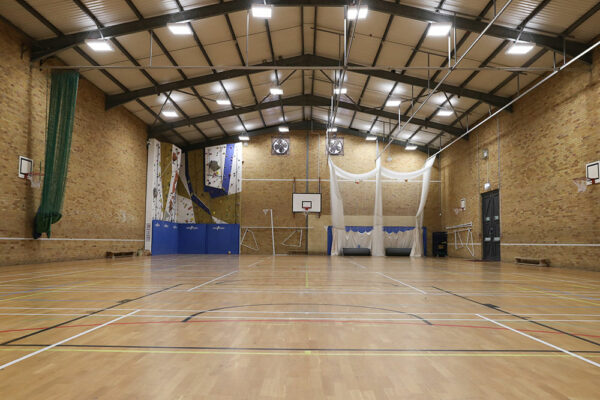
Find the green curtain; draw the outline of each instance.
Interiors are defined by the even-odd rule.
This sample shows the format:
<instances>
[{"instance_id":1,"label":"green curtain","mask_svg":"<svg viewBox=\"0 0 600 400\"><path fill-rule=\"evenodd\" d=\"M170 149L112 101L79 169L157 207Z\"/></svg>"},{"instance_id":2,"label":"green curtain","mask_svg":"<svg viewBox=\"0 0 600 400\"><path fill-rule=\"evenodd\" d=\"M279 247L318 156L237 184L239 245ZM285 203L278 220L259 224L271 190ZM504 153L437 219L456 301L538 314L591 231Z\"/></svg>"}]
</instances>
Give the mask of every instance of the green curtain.
<instances>
[{"instance_id":1,"label":"green curtain","mask_svg":"<svg viewBox=\"0 0 600 400\"><path fill-rule=\"evenodd\" d=\"M36 215L33 237L37 239L45 232L49 238L51 234L51 225L60 220L66 184L67 174L74 120L79 75L78 71L53 71L51 81L50 103L48 114L48 122L43 185L41 203Z\"/></svg>"}]
</instances>

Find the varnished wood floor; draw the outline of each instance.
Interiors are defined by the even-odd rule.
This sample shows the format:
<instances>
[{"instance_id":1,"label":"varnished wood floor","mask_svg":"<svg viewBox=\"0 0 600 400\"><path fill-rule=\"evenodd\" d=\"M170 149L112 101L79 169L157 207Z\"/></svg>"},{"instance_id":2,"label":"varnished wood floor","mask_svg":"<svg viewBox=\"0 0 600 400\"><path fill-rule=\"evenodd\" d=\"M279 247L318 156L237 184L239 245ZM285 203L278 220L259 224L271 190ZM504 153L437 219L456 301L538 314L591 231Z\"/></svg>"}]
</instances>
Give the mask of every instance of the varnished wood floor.
<instances>
[{"instance_id":1,"label":"varnished wood floor","mask_svg":"<svg viewBox=\"0 0 600 400\"><path fill-rule=\"evenodd\" d=\"M165 256L108 261L100 260L0 268L0 399L252 399L256 398L327 399L600 399L600 273L527 267L449 259L362 258L223 256Z\"/></svg>"}]
</instances>

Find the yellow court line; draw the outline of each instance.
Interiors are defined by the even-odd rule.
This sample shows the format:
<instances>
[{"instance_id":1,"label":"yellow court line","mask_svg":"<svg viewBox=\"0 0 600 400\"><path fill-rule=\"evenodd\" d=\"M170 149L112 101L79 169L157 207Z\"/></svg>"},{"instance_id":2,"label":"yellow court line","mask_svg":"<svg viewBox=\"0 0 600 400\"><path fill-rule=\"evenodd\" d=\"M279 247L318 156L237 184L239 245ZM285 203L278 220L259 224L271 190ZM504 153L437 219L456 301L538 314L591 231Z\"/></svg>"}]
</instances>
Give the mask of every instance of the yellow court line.
<instances>
[{"instance_id":1,"label":"yellow court line","mask_svg":"<svg viewBox=\"0 0 600 400\"><path fill-rule=\"evenodd\" d=\"M596 306L600 306L600 304L590 301L586 300L573 298L560 295L544 291L530 289L518 286L516 286L522 290L527 291L545 294L551 296L570 300L587 304L590 304Z\"/></svg>"},{"instance_id":2,"label":"yellow court line","mask_svg":"<svg viewBox=\"0 0 600 400\"><path fill-rule=\"evenodd\" d=\"M52 290L46 291L37 292L32 294L20 296L18 296L6 299L1 299L0 302L8 301L23 298L30 297L42 294L45 294L54 292L58 292L63 290L76 288L94 285L95 283L87 283L89 284L77 285L69 287L64 287Z\"/></svg>"},{"instance_id":3,"label":"yellow court line","mask_svg":"<svg viewBox=\"0 0 600 400\"><path fill-rule=\"evenodd\" d=\"M211 355L256 355L279 356L352 356L359 357L363 356L400 357L555 357L557 358L572 357L566 354L540 354L518 353L429 353L425 352L417 353L391 353L369 352L338 352L316 351L282 352L272 351L268 352L262 351L230 351L224 350L220 351L210 350L155 350L133 349L98 349L55 348L47 350L54 352L78 352L101 353L132 353L155 354L188 354ZM32 349L4 348L0 351L15 351L30 352ZM600 355L587 355L588 358L600 358Z\"/></svg>"}]
</instances>

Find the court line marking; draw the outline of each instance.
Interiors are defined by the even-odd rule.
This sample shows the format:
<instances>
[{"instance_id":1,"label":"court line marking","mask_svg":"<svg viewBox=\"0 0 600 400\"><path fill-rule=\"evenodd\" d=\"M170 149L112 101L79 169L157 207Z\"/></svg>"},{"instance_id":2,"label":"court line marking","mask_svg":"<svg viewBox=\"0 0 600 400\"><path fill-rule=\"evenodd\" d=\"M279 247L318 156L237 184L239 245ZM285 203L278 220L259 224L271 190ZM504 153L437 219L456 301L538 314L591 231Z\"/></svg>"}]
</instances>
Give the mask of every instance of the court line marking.
<instances>
[{"instance_id":1,"label":"court line marking","mask_svg":"<svg viewBox=\"0 0 600 400\"><path fill-rule=\"evenodd\" d=\"M600 306L600 303L594 303L594 302L582 299L578 299L561 295L556 294L545 291L530 289L519 286L516 286L520 289L526 291L544 294L555 297L583 303L588 304L590 304L596 306Z\"/></svg>"},{"instance_id":2,"label":"court line marking","mask_svg":"<svg viewBox=\"0 0 600 400\"><path fill-rule=\"evenodd\" d=\"M140 310L137 310L127 314L119 317L100 325L65 339L54 344L48 346L19 358L10 362L4 364L0 366L0 371L10 366L25 360L50 349L68 342L84 335L92 332L115 322L125 318L138 312Z\"/></svg>"},{"instance_id":3,"label":"court line marking","mask_svg":"<svg viewBox=\"0 0 600 400\"><path fill-rule=\"evenodd\" d=\"M263 261L267 259L265 258L263 258L257 261L258 262L253 263L246 267L249 268L253 267L259 264Z\"/></svg>"},{"instance_id":4,"label":"court line marking","mask_svg":"<svg viewBox=\"0 0 600 400\"><path fill-rule=\"evenodd\" d=\"M192 288L187 290L187 292L190 292L205 285L209 284L213 282L228 276L238 272L239 271L233 271L219 277L213 279L209 281L196 286Z\"/></svg>"},{"instance_id":5,"label":"court line marking","mask_svg":"<svg viewBox=\"0 0 600 400\"><path fill-rule=\"evenodd\" d=\"M569 355L579 359L590 364L600 368L600 363L595 362L557 346L522 332L508 326L486 317L479 314L474 314L483 319L493 323L504 328L529 338L535 341L565 353Z\"/></svg>"},{"instance_id":6,"label":"court line marking","mask_svg":"<svg viewBox=\"0 0 600 400\"><path fill-rule=\"evenodd\" d=\"M0 302L4 302L18 299L32 297L37 295L53 293L60 292L62 292L67 289L79 288L82 287L89 286L97 284L96 282L92 282L94 283L89 283L85 284L72 286L70 287L52 290L41 291L25 295L7 298L4 299L0 299Z\"/></svg>"},{"instance_id":7,"label":"court line marking","mask_svg":"<svg viewBox=\"0 0 600 400\"><path fill-rule=\"evenodd\" d=\"M422 294L427 294L426 292L422 290L403 282L396 279L390 277L380 272L376 271L368 271L382 276L383 276L389 279L419 292ZM347 260L351 263L361 268L368 270L368 268L352 260Z\"/></svg>"},{"instance_id":8,"label":"court line marking","mask_svg":"<svg viewBox=\"0 0 600 400\"><path fill-rule=\"evenodd\" d=\"M511 353L436 353L429 352L415 353L396 353L374 352L335 352L308 350L297 352L258 351L204 350L148 350L138 349L134 350L130 349L92 349L70 348L51 349L52 352L80 352L103 353L132 353L155 354L188 354L211 355L257 355L280 356L344 356L348 357L352 356L407 357L543 357L564 358L569 356L562 354L549 354ZM26 351L29 349L0 349L0 351ZM587 356L593 358L600 358L600 356Z\"/></svg>"}]
</instances>

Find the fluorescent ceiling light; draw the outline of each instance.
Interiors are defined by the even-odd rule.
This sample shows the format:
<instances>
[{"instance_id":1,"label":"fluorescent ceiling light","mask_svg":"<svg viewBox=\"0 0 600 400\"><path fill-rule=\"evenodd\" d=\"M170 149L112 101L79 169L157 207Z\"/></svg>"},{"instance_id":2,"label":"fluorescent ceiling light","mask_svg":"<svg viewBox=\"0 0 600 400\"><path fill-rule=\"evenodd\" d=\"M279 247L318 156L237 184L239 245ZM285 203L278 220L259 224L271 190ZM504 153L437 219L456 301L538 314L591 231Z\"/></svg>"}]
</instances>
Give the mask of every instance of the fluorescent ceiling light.
<instances>
[{"instance_id":1,"label":"fluorescent ceiling light","mask_svg":"<svg viewBox=\"0 0 600 400\"><path fill-rule=\"evenodd\" d=\"M84 42L93 50L99 52L104 52L113 51L113 49L109 41L105 39L89 39Z\"/></svg>"},{"instance_id":2,"label":"fluorescent ceiling light","mask_svg":"<svg viewBox=\"0 0 600 400\"><path fill-rule=\"evenodd\" d=\"M396 107L400 106L401 102L401 100L393 99L391 99L386 102L386 107Z\"/></svg>"},{"instance_id":3,"label":"fluorescent ceiling light","mask_svg":"<svg viewBox=\"0 0 600 400\"><path fill-rule=\"evenodd\" d=\"M429 28L427 35L429 36L436 37L441 37L446 36L449 34L451 27L452 29L452 24L448 23L432 23Z\"/></svg>"},{"instance_id":4,"label":"fluorescent ceiling light","mask_svg":"<svg viewBox=\"0 0 600 400\"><path fill-rule=\"evenodd\" d=\"M517 41L512 44L507 50L507 54L517 55L521 55L526 54L532 50L535 46L533 44L525 42L521 42Z\"/></svg>"},{"instance_id":5,"label":"fluorescent ceiling light","mask_svg":"<svg viewBox=\"0 0 600 400\"><path fill-rule=\"evenodd\" d=\"M165 117L170 118L174 118L178 117L178 113L176 111L172 110L164 110L160 113Z\"/></svg>"},{"instance_id":6,"label":"fluorescent ceiling light","mask_svg":"<svg viewBox=\"0 0 600 400\"><path fill-rule=\"evenodd\" d=\"M368 141L373 141L377 140L377 137L374 135L368 135L365 139Z\"/></svg>"},{"instance_id":7,"label":"fluorescent ceiling light","mask_svg":"<svg viewBox=\"0 0 600 400\"><path fill-rule=\"evenodd\" d=\"M289 128L286 126L279 126L279 132L284 133L289 132Z\"/></svg>"},{"instance_id":8,"label":"fluorescent ceiling light","mask_svg":"<svg viewBox=\"0 0 600 400\"><path fill-rule=\"evenodd\" d=\"M251 138L247 135L239 135L238 138L240 141L249 141L250 139Z\"/></svg>"},{"instance_id":9,"label":"fluorescent ceiling light","mask_svg":"<svg viewBox=\"0 0 600 400\"><path fill-rule=\"evenodd\" d=\"M168 23L167 26L170 31L175 35L190 35L193 33L188 23Z\"/></svg>"},{"instance_id":10,"label":"fluorescent ceiling light","mask_svg":"<svg viewBox=\"0 0 600 400\"><path fill-rule=\"evenodd\" d=\"M340 94L346 94L347 92L347 88L334 88L334 93L339 95Z\"/></svg>"},{"instance_id":11,"label":"fluorescent ceiling light","mask_svg":"<svg viewBox=\"0 0 600 400\"><path fill-rule=\"evenodd\" d=\"M367 17L368 13L368 6L361 6L358 10L356 6L355 5L354 7L349 7L348 10L347 16L349 20L364 19Z\"/></svg>"},{"instance_id":12,"label":"fluorescent ceiling light","mask_svg":"<svg viewBox=\"0 0 600 400\"><path fill-rule=\"evenodd\" d=\"M217 104L222 105L229 105L232 103L227 99L217 99L216 102Z\"/></svg>"},{"instance_id":13,"label":"fluorescent ceiling light","mask_svg":"<svg viewBox=\"0 0 600 400\"><path fill-rule=\"evenodd\" d=\"M271 18L272 14L272 6L263 4L253 4L251 8L251 12L253 17L258 18L268 19Z\"/></svg>"},{"instance_id":14,"label":"fluorescent ceiling light","mask_svg":"<svg viewBox=\"0 0 600 400\"><path fill-rule=\"evenodd\" d=\"M405 146L405 150L410 151L412 151L417 150L417 146L416 145L412 145L408 144Z\"/></svg>"},{"instance_id":15,"label":"fluorescent ceiling light","mask_svg":"<svg viewBox=\"0 0 600 400\"><path fill-rule=\"evenodd\" d=\"M269 89L271 90L270 91L271 95L283 95L283 89L279 87L273 87Z\"/></svg>"},{"instance_id":16,"label":"fluorescent ceiling light","mask_svg":"<svg viewBox=\"0 0 600 400\"><path fill-rule=\"evenodd\" d=\"M439 109L437 113L435 114L438 116L445 117L453 115L455 113L451 110L447 109Z\"/></svg>"},{"instance_id":17,"label":"fluorescent ceiling light","mask_svg":"<svg viewBox=\"0 0 600 400\"><path fill-rule=\"evenodd\" d=\"M330 132L337 132L338 130L338 128L336 127L330 127L332 128L327 128L327 132L329 133Z\"/></svg>"}]
</instances>

